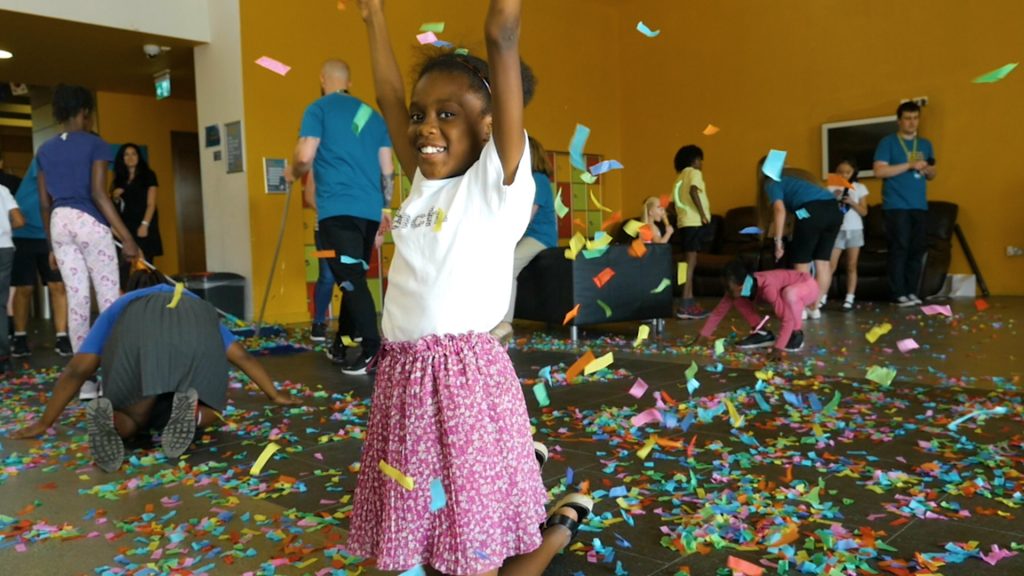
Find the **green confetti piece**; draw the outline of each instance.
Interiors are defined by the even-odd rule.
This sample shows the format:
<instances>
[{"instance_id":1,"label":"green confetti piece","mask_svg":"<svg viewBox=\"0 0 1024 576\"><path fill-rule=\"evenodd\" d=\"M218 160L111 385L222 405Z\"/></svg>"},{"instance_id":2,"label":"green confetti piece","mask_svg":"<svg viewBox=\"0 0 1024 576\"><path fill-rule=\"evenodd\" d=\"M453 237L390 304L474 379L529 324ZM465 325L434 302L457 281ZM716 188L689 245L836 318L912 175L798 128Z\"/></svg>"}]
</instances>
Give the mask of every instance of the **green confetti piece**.
<instances>
[{"instance_id":1,"label":"green confetti piece","mask_svg":"<svg viewBox=\"0 0 1024 576\"><path fill-rule=\"evenodd\" d=\"M460 55L467 55L469 54L469 50L465 48L459 48L454 51L455 54Z\"/></svg>"},{"instance_id":2,"label":"green confetti piece","mask_svg":"<svg viewBox=\"0 0 1024 576\"><path fill-rule=\"evenodd\" d=\"M669 278L663 278L661 282L658 287L651 291L652 294L661 292L671 285L671 282Z\"/></svg>"},{"instance_id":3,"label":"green confetti piece","mask_svg":"<svg viewBox=\"0 0 1024 576\"><path fill-rule=\"evenodd\" d=\"M612 315L612 310L610 306L601 300L597 300L597 304L601 307L605 314L606 318L610 318Z\"/></svg>"},{"instance_id":4,"label":"green confetti piece","mask_svg":"<svg viewBox=\"0 0 1024 576\"><path fill-rule=\"evenodd\" d=\"M426 32L443 33L445 28L445 22L429 22L421 25L418 32Z\"/></svg>"},{"instance_id":5,"label":"green confetti piece","mask_svg":"<svg viewBox=\"0 0 1024 576\"><path fill-rule=\"evenodd\" d=\"M570 209L563 202L560 189L554 192L554 204L556 213L559 219L563 218L569 213Z\"/></svg>"},{"instance_id":6,"label":"green confetti piece","mask_svg":"<svg viewBox=\"0 0 1024 576\"><path fill-rule=\"evenodd\" d=\"M686 369L685 374L687 380L692 380L698 372L699 368L695 361L692 361L690 366Z\"/></svg>"},{"instance_id":7,"label":"green confetti piece","mask_svg":"<svg viewBox=\"0 0 1024 576\"><path fill-rule=\"evenodd\" d=\"M841 398L841 395L839 391L836 391L833 398L822 410L822 414L829 414L834 412L837 408Z\"/></svg>"},{"instance_id":8,"label":"green confetti piece","mask_svg":"<svg viewBox=\"0 0 1024 576\"><path fill-rule=\"evenodd\" d=\"M372 115L373 109L363 102L360 106L353 120L352 128L355 135L360 135L362 130Z\"/></svg>"},{"instance_id":9,"label":"green confetti piece","mask_svg":"<svg viewBox=\"0 0 1024 576\"><path fill-rule=\"evenodd\" d=\"M586 171L582 171L580 174L580 180L587 184L593 184L597 181L597 177L592 175Z\"/></svg>"},{"instance_id":10,"label":"green confetti piece","mask_svg":"<svg viewBox=\"0 0 1024 576\"><path fill-rule=\"evenodd\" d=\"M725 338L720 338L714 341L714 355L718 356L722 355L725 351Z\"/></svg>"},{"instance_id":11,"label":"green confetti piece","mask_svg":"<svg viewBox=\"0 0 1024 576\"><path fill-rule=\"evenodd\" d=\"M972 82L977 84L986 83L992 83L999 82L1012 72L1018 65L1018 63L1011 63L994 70L986 73L973 79Z\"/></svg>"},{"instance_id":12,"label":"green confetti piece","mask_svg":"<svg viewBox=\"0 0 1024 576\"><path fill-rule=\"evenodd\" d=\"M550 400L546 388L545 383L542 381L534 385L532 389L540 407L545 407L550 404Z\"/></svg>"}]
</instances>

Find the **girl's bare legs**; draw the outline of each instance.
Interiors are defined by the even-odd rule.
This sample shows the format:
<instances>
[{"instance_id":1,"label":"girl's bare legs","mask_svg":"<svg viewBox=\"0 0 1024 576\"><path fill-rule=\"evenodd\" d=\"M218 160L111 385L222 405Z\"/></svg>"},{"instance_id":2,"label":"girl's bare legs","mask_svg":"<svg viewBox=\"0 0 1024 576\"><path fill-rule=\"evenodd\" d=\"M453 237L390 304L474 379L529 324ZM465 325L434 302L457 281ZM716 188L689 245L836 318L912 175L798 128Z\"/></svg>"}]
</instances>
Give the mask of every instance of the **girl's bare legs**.
<instances>
[{"instance_id":1,"label":"girl's bare legs","mask_svg":"<svg viewBox=\"0 0 1024 576\"><path fill-rule=\"evenodd\" d=\"M815 260L815 274L817 282L819 286L819 298L812 304L811 309L816 311L820 306L820 297L826 294L831 283L832 271L829 260Z\"/></svg>"},{"instance_id":2,"label":"girl's bare legs","mask_svg":"<svg viewBox=\"0 0 1024 576\"><path fill-rule=\"evenodd\" d=\"M838 264L843 250L837 249L833 249L830 262L831 270L833 275L838 269ZM819 295L819 301L827 294L827 289L826 292ZM830 281L829 287L831 283L831 276Z\"/></svg>"},{"instance_id":3,"label":"girl's bare legs","mask_svg":"<svg viewBox=\"0 0 1024 576\"><path fill-rule=\"evenodd\" d=\"M140 429L148 423L154 406L156 401L156 397L148 397L133 405L114 412L114 425L120 437L125 439L133 437Z\"/></svg>"},{"instance_id":4,"label":"girl's bare legs","mask_svg":"<svg viewBox=\"0 0 1024 576\"><path fill-rule=\"evenodd\" d=\"M858 264L860 248L858 247L852 247L847 249L847 297L855 294L858 278L857 268Z\"/></svg>"},{"instance_id":5,"label":"girl's bare legs","mask_svg":"<svg viewBox=\"0 0 1024 576\"><path fill-rule=\"evenodd\" d=\"M697 262L697 252L686 252L685 254L687 265L686 282L683 289L683 296L684 306L692 303L694 297L693 290L693 280L694 272Z\"/></svg>"}]
</instances>

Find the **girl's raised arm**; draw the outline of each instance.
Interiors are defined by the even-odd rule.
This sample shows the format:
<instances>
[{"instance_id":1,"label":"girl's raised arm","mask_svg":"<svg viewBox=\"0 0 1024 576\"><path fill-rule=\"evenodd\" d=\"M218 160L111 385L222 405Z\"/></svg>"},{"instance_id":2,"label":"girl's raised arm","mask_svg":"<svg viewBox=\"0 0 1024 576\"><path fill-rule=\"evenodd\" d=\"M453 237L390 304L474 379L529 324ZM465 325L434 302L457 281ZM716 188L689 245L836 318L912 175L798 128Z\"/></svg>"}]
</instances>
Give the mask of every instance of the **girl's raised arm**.
<instances>
[{"instance_id":1,"label":"girl's raised arm","mask_svg":"<svg viewBox=\"0 0 1024 576\"><path fill-rule=\"evenodd\" d=\"M383 9L383 0L360 0L359 4L362 16L366 24L369 37L371 60L378 105L385 120L394 149L404 173L411 179L417 167L416 153L408 138L409 116L404 85L399 67L392 48Z\"/></svg>"},{"instance_id":2,"label":"girl's raised arm","mask_svg":"<svg viewBox=\"0 0 1024 576\"><path fill-rule=\"evenodd\" d=\"M492 91L492 136L503 168L504 184L512 184L525 146L523 110L524 102L519 43L522 0L492 0L485 25L485 31L490 73L490 87Z\"/></svg>"}]
</instances>

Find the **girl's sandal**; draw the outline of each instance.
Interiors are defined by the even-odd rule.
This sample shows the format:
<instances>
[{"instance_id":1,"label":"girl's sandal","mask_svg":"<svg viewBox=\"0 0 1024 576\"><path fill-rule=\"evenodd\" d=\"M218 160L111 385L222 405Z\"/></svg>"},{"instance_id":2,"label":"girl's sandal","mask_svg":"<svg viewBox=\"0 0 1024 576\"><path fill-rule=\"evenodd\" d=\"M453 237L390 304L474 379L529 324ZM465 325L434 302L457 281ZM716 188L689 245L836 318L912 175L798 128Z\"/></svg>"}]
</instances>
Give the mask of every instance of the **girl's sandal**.
<instances>
[{"instance_id":1,"label":"girl's sandal","mask_svg":"<svg viewBox=\"0 0 1024 576\"><path fill-rule=\"evenodd\" d=\"M580 527L593 511L594 502L589 496L578 493L573 493L565 496L557 502L547 520L542 526L542 531L553 526L562 526L568 529L571 533L571 537L575 538ZM576 520L558 512L558 510L565 507L573 508L577 515Z\"/></svg>"}]
</instances>

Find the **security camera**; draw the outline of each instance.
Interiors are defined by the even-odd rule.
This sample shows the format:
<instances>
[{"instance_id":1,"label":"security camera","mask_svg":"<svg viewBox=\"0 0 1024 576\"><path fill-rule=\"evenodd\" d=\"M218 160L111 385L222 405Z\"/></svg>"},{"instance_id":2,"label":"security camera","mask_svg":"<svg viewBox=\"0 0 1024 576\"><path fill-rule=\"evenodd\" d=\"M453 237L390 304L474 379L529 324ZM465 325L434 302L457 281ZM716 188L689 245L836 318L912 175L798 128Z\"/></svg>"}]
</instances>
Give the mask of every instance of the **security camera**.
<instances>
[{"instance_id":1,"label":"security camera","mask_svg":"<svg viewBox=\"0 0 1024 576\"><path fill-rule=\"evenodd\" d=\"M158 45L152 44L145 44L142 48L144 53L148 59L154 59L161 55L166 49Z\"/></svg>"}]
</instances>

